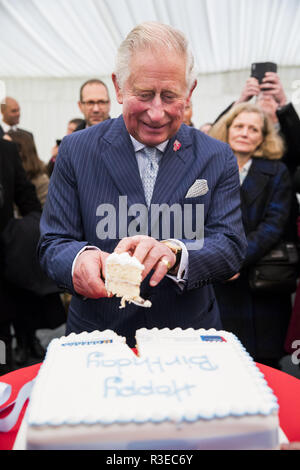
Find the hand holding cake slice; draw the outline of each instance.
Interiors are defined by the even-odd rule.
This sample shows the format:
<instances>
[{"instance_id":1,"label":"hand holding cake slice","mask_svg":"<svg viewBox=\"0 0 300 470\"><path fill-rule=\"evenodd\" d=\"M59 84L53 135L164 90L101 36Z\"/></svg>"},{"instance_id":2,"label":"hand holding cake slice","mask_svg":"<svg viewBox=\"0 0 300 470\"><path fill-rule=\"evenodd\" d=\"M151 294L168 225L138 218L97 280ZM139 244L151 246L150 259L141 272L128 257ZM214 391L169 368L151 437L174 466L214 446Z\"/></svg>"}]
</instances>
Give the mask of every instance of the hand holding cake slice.
<instances>
[{"instance_id":1,"label":"hand holding cake slice","mask_svg":"<svg viewBox=\"0 0 300 470\"><path fill-rule=\"evenodd\" d=\"M136 257L130 256L128 252L125 252L120 254L113 253L107 257L106 264L106 274L105 285L108 294L116 295L117 297L121 297L121 303L120 308L124 308L126 305L126 301L130 303L134 303L140 306L147 307L151 307L152 303L148 300L145 300L140 297L140 286L142 279L142 273L144 269L144 265L140 263Z\"/></svg>"}]
</instances>

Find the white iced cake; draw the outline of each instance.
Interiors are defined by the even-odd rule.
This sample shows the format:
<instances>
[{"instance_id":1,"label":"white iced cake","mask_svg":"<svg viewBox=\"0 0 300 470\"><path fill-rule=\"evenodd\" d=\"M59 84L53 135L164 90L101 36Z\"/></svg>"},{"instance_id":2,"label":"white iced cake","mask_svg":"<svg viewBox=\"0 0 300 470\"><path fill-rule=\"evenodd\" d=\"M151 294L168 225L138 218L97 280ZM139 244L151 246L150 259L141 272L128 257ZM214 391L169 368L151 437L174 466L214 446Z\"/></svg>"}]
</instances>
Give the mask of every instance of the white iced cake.
<instances>
[{"instance_id":1,"label":"white iced cake","mask_svg":"<svg viewBox=\"0 0 300 470\"><path fill-rule=\"evenodd\" d=\"M158 450L177 449L278 449L278 406L276 398L259 370L239 341L233 334L223 331L182 329L168 329L138 330L136 334L138 356L113 331L73 334L50 342L45 360L38 374L30 400L27 416L27 449L116 449L121 450L144 449Z\"/></svg>"},{"instance_id":2,"label":"white iced cake","mask_svg":"<svg viewBox=\"0 0 300 470\"><path fill-rule=\"evenodd\" d=\"M144 269L144 265L140 263L138 259L126 252L119 254L113 253L107 257L106 264L106 275L105 284L108 294L116 295L117 297L121 297L121 303L120 308L124 308L126 306L126 302L143 302L145 307L151 307L151 301L144 301L140 296L140 286L142 279L142 273Z\"/></svg>"}]
</instances>

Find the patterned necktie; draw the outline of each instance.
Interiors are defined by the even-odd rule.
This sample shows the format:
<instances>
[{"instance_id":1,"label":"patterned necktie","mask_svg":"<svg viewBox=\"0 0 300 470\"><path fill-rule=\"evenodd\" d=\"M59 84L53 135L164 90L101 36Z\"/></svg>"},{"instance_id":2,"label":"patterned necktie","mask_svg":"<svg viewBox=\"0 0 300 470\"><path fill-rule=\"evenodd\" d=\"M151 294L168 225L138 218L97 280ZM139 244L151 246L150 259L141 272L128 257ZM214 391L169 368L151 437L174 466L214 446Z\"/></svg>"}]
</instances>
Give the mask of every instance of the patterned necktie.
<instances>
[{"instance_id":1,"label":"patterned necktie","mask_svg":"<svg viewBox=\"0 0 300 470\"><path fill-rule=\"evenodd\" d=\"M152 197L154 187L159 167L158 162L157 150L156 147L144 147L144 152L147 157L147 164L144 173L142 177L142 181L147 205L149 208Z\"/></svg>"}]
</instances>

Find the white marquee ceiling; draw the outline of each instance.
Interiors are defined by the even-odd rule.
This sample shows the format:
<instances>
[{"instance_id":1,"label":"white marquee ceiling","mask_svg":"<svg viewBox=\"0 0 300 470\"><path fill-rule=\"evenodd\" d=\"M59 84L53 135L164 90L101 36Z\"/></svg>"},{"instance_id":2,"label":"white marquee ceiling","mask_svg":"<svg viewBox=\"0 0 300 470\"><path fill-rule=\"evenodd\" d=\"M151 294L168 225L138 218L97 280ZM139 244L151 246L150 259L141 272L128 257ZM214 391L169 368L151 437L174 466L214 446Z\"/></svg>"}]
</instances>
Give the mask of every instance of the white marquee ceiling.
<instances>
[{"instance_id":1,"label":"white marquee ceiling","mask_svg":"<svg viewBox=\"0 0 300 470\"><path fill-rule=\"evenodd\" d=\"M300 0L50 0L0 0L0 77L62 77L105 76L110 75L113 70L116 51L119 44L136 24L144 21L153 20L171 24L184 32L191 42L199 73L221 72L249 68L251 62L268 60L276 62L281 66L300 66Z\"/></svg>"}]
</instances>

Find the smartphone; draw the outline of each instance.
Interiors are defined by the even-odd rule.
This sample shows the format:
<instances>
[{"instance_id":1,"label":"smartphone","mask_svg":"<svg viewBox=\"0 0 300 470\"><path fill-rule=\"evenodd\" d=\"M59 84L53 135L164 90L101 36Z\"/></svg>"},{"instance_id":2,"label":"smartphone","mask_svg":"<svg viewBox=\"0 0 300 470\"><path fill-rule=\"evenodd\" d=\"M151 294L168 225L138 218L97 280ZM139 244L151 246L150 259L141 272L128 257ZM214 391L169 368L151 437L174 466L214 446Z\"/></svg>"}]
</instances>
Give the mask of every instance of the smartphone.
<instances>
[{"instance_id":1,"label":"smartphone","mask_svg":"<svg viewBox=\"0 0 300 470\"><path fill-rule=\"evenodd\" d=\"M277 64L272 62L263 62L259 63L252 63L251 68L251 77L253 77L257 78L260 84L261 84L266 72L277 72Z\"/></svg>"},{"instance_id":2,"label":"smartphone","mask_svg":"<svg viewBox=\"0 0 300 470\"><path fill-rule=\"evenodd\" d=\"M57 139L56 141L56 145L59 146L62 140L61 139Z\"/></svg>"}]
</instances>

